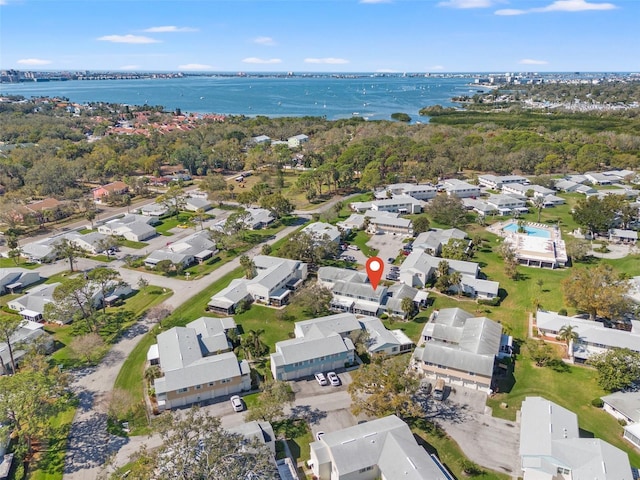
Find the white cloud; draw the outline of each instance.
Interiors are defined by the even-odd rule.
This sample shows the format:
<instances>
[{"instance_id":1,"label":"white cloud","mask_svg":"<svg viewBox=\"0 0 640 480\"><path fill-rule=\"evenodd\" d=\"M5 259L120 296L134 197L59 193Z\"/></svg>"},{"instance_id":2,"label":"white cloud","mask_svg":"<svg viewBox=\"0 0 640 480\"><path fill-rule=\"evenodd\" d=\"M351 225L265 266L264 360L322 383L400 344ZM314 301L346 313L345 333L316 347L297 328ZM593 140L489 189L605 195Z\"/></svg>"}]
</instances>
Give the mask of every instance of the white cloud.
<instances>
[{"instance_id":1,"label":"white cloud","mask_svg":"<svg viewBox=\"0 0 640 480\"><path fill-rule=\"evenodd\" d=\"M127 35L108 35L97 38L97 40L102 41L106 41L114 43L142 44L158 43L161 41L148 37L129 34Z\"/></svg>"},{"instance_id":2,"label":"white cloud","mask_svg":"<svg viewBox=\"0 0 640 480\"><path fill-rule=\"evenodd\" d=\"M523 59L518 62L519 64L528 65L547 65L548 61L543 60L531 59Z\"/></svg>"},{"instance_id":3,"label":"white cloud","mask_svg":"<svg viewBox=\"0 0 640 480\"><path fill-rule=\"evenodd\" d=\"M389 69L377 69L376 72L379 73L397 73L397 70Z\"/></svg>"},{"instance_id":4,"label":"white cloud","mask_svg":"<svg viewBox=\"0 0 640 480\"><path fill-rule=\"evenodd\" d=\"M618 8L615 4L606 2L604 3L594 3L587 0L557 0L549 5L542 7L532 8L524 10L516 9L502 9L495 12L496 15L519 15L531 13L562 12L600 11L611 10Z\"/></svg>"},{"instance_id":5,"label":"white cloud","mask_svg":"<svg viewBox=\"0 0 640 480\"><path fill-rule=\"evenodd\" d=\"M494 13L497 15L506 16L512 16L525 14L530 12L525 10L515 9L500 9L502 10L498 10Z\"/></svg>"},{"instance_id":6,"label":"white cloud","mask_svg":"<svg viewBox=\"0 0 640 480\"><path fill-rule=\"evenodd\" d=\"M17 63L23 65L38 66L47 65L52 63L52 61L43 59L33 58L28 58L26 59L21 59L17 61Z\"/></svg>"},{"instance_id":7,"label":"white cloud","mask_svg":"<svg viewBox=\"0 0 640 480\"><path fill-rule=\"evenodd\" d=\"M0 0L0 6L5 5L9 4L8 3L7 0Z\"/></svg>"},{"instance_id":8,"label":"white cloud","mask_svg":"<svg viewBox=\"0 0 640 480\"><path fill-rule=\"evenodd\" d=\"M367 4L374 4L391 3L392 0L360 0L359 4L360 3Z\"/></svg>"},{"instance_id":9,"label":"white cloud","mask_svg":"<svg viewBox=\"0 0 640 480\"><path fill-rule=\"evenodd\" d=\"M193 32L198 31L198 29L190 27L165 26L164 26L159 26L155 27L151 27L144 30L144 32L155 33L164 33L185 32Z\"/></svg>"},{"instance_id":10,"label":"white cloud","mask_svg":"<svg viewBox=\"0 0 640 480\"><path fill-rule=\"evenodd\" d=\"M242 60L243 63L256 64L277 64L282 63L282 60L277 58L265 59L263 59L255 57L249 57Z\"/></svg>"},{"instance_id":11,"label":"white cloud","mask_svg":"<svg viewBox=\"0 0 640 480\"><path fill-rule=\"evenodd\" d=\"M326 58L305 58L303 63L316 64L330 64L334 65L339 64L348 64L349 62L348 60L340 58L335 58L330 57Z\"/></svg>"},{"instance_id":12,"label":"white cloud","mask_svg":"<svg viewBox=\"0 0 640 480\"><path fill-rule=\"evenodd\" d=\"M121 70L134 70L139 69L142 67L139 65L125 65L118 68Z\"/></svg>"},{"instance_id":13,"label":"white cloud","mask_svg":"<svg viewBox=\"0 0 640 480\"><path fill-rule=\"evenodd\" d=\"M269 46L273 46L277 45L277 44L272 37L269 37L264 36L260 37L256 37L252 42L261 45Z\"/></svg>"},{"instance_id":14,"label":"white cloud","mask_svg":"<svg viewBox=\"0 0 640 480\"><path fill-rule=\"evenodd\" d=\"M444 66L440 65L437 65L433 66L429 69L432 70L440 71L444 70Z\"/></svg>"},{"instance_id":15,"label":"white cloud","mask_svg":"<svg viewBox=\"0 0 640 480\"><path fill-rule=\"evenodd\" d=\"M611 10L617 8L613 3L592 3L585 0L556 0L550 5L536 10L544 12L555 11L564 11L569 12L593 10Z\"/></svg>"},{"instance_id":16,"label":"white cloud","mask_svg":"<svg viewBox=\"0 0 640 480\"><path fill-rule=\"evenodd\" d=\"M496 4L496 0L449 0L438 3L438 6L460 9L483 8L487 8L492 6Z\"/></svg>"},{"instance_id":17,"label":"white cloud","mask_svg":"<svg viewBox=\"0 0 640 480\"><path fill-rule=\"evenodd\" d=\"M179 70L213 70L213 66L205 64L189 63L191 64L185 64L177 66Z\"/></svg>"}]
</instances>

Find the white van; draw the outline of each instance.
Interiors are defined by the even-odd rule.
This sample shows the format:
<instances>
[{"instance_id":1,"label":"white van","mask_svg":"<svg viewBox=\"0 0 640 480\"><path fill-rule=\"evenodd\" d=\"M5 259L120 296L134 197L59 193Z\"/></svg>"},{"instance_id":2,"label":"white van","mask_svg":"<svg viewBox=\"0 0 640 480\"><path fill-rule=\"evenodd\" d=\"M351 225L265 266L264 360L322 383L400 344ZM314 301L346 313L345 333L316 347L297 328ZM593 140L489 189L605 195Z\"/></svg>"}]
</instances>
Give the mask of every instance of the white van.
<instances>
[{"instance_id":1,"label":"white van","mask_svg":"<svg viewBox=\"0 0 640 480\"><path fill-rule=\"evenodd\" d=\"M440 378L441 379L437 379L435 386L433 390L433 398L440 401L444 399L445 388L445 384L444 379Z\"/></svg>"}]
</instances>

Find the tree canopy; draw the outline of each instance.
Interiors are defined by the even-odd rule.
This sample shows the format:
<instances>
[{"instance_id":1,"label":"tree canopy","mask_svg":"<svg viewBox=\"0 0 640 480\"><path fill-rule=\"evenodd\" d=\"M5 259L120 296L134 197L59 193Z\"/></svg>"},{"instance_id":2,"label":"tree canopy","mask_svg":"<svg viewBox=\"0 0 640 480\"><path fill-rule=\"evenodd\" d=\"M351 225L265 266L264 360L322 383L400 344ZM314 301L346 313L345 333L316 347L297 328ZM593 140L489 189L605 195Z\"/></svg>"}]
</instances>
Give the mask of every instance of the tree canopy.
<instances>
[{"instance_id":1,"label":"tree canopy","mask_svg":"<svg viewBox=\"0 0 640 480\"><path fill-rule=\"evenodd\" d=\"M160 432L162 442L159 448L149 452L144 446L134 454L130 474L133 479L146 480L248 479L263 480L277 480L279 476L269 448L257 439L250 439L239 434L228 431L221 427L220 420L198 409L191 409L184 417L172 415L169 421L162 424ZM112 479L121 478L119 474L113 474Z\"/></svg>"},{"instance_id":2,"label":"tree canopy","mask_svg":"<svg viewBox=\"0 0 640 480\"><path fill-rule=\"evenodd\" d=\"M574 268L566 279L562 283L566 302L580 311L588 313L592 321L598 316L613 319L628 311L630 306L626 295L629 289L628 281L621 279L611 266L603 263L594 268Z\"/></svg>"},{"instance_id":3,"label":"tree canopy","mask_svg":"<svg viewBox=\"0 0 640 480\"><path fill-rule=\"evenodd\" d=\"M352 414L357 415L362 413L376 417L381 417L393 414L405 419L425 416L421 406L412 401L420 385L420 381L416 374L406 369L406 359L399 357L389 357L375 355L370 363L352 372L352 382L348 387L352 402Z\"/></svg>"},{"instance_id":4,"label":"tree canopy","mask_svg":"<svg viewBox=\"0 0 640 480\"><path fill-rule=\"evenodd\" d=\"M603 353L591 356L587 362L598 370L598 382L601 387L608 391L615 391L624 389L632 385L632 383L640 380L640 353L627 349L614 348Z\"/></svg>"}]
</instances>

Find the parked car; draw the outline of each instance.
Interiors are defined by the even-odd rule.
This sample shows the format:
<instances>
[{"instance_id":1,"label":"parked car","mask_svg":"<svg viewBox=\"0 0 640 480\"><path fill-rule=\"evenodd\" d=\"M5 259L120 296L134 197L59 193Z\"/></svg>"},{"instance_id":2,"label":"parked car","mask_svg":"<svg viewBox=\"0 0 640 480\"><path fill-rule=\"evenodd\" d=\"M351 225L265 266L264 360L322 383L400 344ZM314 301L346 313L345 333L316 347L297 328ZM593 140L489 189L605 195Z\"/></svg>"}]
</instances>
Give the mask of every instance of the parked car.
<instances>
[{"instance_id":1,"label":"parked car","mask_svg":"<svg viewBox=\"0 0 640 480\"><path fill-rule=\"evenodd\" d=\"M328 383L328 381L326 377L323 373L319 372L318 372L314 374L314 376L317 382L322 386L326 386Z\"/></svg>"},{"instance_id":2,"label":"parked car","mask_svg":"<svg viewBox=\"0 0 640 480\"><path fill-rule=\"evenodd\" d=\"M390 257L387 259L388 263L393 263L395 260L395 258L391 257Z\"/></svg>"},{"instance_id":3,"label":"parked car","mask_svg":"<svg viewBox=\"0 0 640 480\"><path fill-rule=\"evenodd\" d=\"M318 431L316 434L316 440L318 441L322 440L321 439L325 434L325 432L323 431Z\"/></svg>"},{"instance_id":4,"label":"parked car","mask_svg":"<svg viewBox=\"0 0 640 480\"><path fill-rule=\"evenodd\" d=\"M349 249L358 251L359 249L360 248L356 245L349 245L348 248Z\"/></svg>"},{"instance_id":5,"label":"parked car","mask_svg":"<svg viewBox=\"0 0 640 480\"><path fill-rule=\"evenodd\" d=\"M338 376L335 372L330 372L326 375L329 381L332 386L339 386L341 385L341 381Z\"/></svg>"},{"instance_id":6,"label":"parked car","mask_svg":"<svg viewBox=\"0 0 640 480\"><path fill-rule=\"evenodd\" d=\"M230 398L230 401L235 412L240 412L244 410L244 405L242 400L239 395L235 395Z\"/></svg>"}]
</instances>

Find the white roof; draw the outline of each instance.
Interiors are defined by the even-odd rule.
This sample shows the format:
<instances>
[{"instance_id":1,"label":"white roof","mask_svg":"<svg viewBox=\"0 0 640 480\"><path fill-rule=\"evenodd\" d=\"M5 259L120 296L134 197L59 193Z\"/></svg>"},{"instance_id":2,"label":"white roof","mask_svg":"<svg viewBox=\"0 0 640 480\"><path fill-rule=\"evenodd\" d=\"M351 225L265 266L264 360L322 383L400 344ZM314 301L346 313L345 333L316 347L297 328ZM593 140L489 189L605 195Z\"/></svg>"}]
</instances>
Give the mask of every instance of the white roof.
<instances>
[{"instance_id":1,"label":"white roof","mask_svg":"<svg viewBox=\"0 0 640 480\"><path fill-rule=\"evenodd\" d=\"M552 312L538 310L536 314L536 321L538 328L558 332L563 326L568 325L575 327L576 331L579 335L579 339L575 346L576 348L580 348L580 344L588 343L602 345L606 348L628 348L632 350L640 352L640 333L629 332L605 327L602 323L565 316ZM588 356L589 352L581 352Z\"/></svg>"},{"instance_id":2,"label":"white roof","mask_svg":"<svg viewBox=\"0 0 640 480\"><path fill-rule=\"evenodd\" d=\"M540 397L527 397L522 404L521 419L520 452L526 480L529 472L550 473L554 478L558 467L570 469L572 480L633 480L628 454L606 442L596 438L580 438L577 417L574 413L552 402Z\"/></svg>"}]
</instances>

